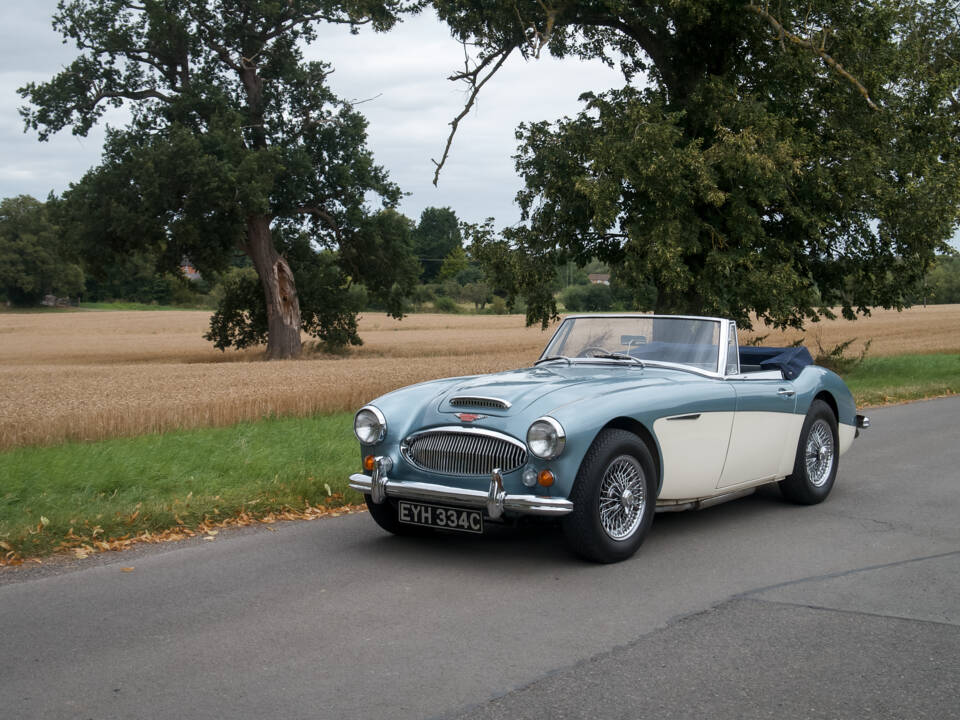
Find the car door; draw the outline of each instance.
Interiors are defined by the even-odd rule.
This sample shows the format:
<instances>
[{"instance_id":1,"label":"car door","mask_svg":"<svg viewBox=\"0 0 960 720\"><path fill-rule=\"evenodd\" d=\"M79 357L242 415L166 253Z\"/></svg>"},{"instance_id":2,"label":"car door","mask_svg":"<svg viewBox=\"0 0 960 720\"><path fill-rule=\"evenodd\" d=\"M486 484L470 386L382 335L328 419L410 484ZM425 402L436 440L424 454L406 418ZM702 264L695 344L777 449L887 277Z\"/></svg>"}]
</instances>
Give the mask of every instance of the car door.
<instances>
[{"instance_id":1,"label":"car door","mask_svg":"<svg viewBox=\"0 0 960 720\"><path fill-rule=\"evenodd\" d=\"M795 414L797 398L793 382L781 378L769 377L773 372L765 372L751 378L749 374L735 376L727 379L736 394L736 406L726 460L717 488L724 488L781 477L791 473L796 449L794 441L798 434L797 422L803 423L803 416Z\"/></svg>"},{"instance_id":2,"label":"car door","mask_svg":"<svg viewBox=\"0 0 960 720\"><path fill-rule=\"evenodd\" d=\"M672 410L656 420L653 425L663 460L663 479L659 500L675 500L703 497L715 494L727 454L732 425L735 416L736 396L729 384L721 379L710 379L678 389Z\"/></svg>"}]
</instances>

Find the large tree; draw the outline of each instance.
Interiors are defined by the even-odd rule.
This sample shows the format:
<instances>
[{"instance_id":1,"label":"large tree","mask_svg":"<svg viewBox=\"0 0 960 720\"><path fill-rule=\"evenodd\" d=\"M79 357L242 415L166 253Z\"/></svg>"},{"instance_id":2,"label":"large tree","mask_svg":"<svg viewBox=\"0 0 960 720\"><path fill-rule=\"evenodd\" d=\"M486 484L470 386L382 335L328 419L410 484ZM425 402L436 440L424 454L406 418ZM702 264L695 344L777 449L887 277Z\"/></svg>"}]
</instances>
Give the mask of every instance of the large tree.
<instances>
[{"instance_id":1,"label":"large tree","mask_svg":"<svg viewBox=\"0 0 960 720\"><path fill-rule=\"evenodd\" d=\"M295 281L295 270L281 252L275 233L278 227L288 227L288 237L308 229L312 248L329 267L323 272L332 292L345 294L357 280L388 291L396 280L415 280L416 261L384 262L395 255L394 248L369 244L367 198L378 194L389 207L401 195L366 149L365 119L329 90L329 65L304 60L302 47L316 38L316 27L325 22L387 30L408 7L402 0L60 0L53 27L81 51L75 62L47 83L28 85L20 91L32 103L22 110L26 123L44 139L65 126L84 136L109 107L127 105L132 116L127 128L109 131L103 163L67 193L64 215L88 251L109 253L149 248L171 268L187 257L203 272L224 268L237 250L250 257L263 291L268 358L295 357L301 350L300 331L331 323L325 307L301 308ZM387 291L387 309L398 315L403 307ZM371 255L358 262L353 247L369 248ZM339 314L332 324L352 319ZM350 303L339 303L348 316Z\"/></svg>"},{"instance_id":2,"label":"large tree","mask_svg":"<svg viewBox=\"0 0 960 720\"><path fill-rule=\"evenodd\" d=\"M457 214L450 208L427 207L422 211L419 222L413 233L413 246L423 268L421 276L423 282L433 282L439 274L444 259L457 248L463 247Z\"/></svg>"},{"instance_id":3,"label":"large tree","mask_svg":"<svg viewBox=\"0 0 960 720\"><path fill-rule=\"evenodd\" d=\"M621 65L625 87L583 95L584 110L572 118L521 126L516 164L526 183L518 197L524 223L495 236L489 226L475 229L474 245L496 272L501 287L528 300L528 319L545 321L557 312L551 291L542 281L557 263L573 260L582 265L595 257L617 268L618 275L657 311L727 315L749 324L751 311L773 324L799 326L839 308L849 318L874 306L902 307L956 226L960 185L957 154L960 84L957 2L942 0L810 0L772 3L735 0L671 0L667 2L628 2L620 0L495 0L480 2L436 0L435 6L460 40L480 48L476 63L454 77L470 84L466 110L510 53L596 58Z\"/></svg>"}]
</instances>

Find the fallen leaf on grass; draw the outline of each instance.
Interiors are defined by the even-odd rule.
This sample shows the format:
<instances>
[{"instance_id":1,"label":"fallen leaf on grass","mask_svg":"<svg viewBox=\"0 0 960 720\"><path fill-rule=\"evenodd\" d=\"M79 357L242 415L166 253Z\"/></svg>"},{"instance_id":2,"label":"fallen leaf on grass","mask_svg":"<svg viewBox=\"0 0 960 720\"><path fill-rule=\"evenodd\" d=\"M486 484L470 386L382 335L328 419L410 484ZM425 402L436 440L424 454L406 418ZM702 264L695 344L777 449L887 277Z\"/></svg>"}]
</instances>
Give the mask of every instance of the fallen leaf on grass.
<instances>
[{"instance_id":1,"label":"fallen leaf on grass","mask_svg":"<svg viewBox=\"0 0 960 720\"><path fill-rule=\"evenodd\" d=\"M76 534L73 527L64 536L69 540L59 545L63 552L72 551L77 559L84 559L95 553L107 550L124 550L140 543L156 543L181 540L202 535L209 541L215 540L216 528L248 526L259 523L273 523L283 520L293 521L347 515L367 511L366 505L340 505L334 508L323 506L308 506L302 509L288 507L279 511L268 512L259 517L246 512L240 512L233 518L205 518L204 522L193 528L178 526L153 532L145 530L132 535L128 533L118 537L98 538ZM27 561L42 562L36 558L25 558L16 551L10 550L4 556L0 556L0 567L20 565ZM267 525L268 531L277 532L274 528Z\"/></svg>"}]
</instances>

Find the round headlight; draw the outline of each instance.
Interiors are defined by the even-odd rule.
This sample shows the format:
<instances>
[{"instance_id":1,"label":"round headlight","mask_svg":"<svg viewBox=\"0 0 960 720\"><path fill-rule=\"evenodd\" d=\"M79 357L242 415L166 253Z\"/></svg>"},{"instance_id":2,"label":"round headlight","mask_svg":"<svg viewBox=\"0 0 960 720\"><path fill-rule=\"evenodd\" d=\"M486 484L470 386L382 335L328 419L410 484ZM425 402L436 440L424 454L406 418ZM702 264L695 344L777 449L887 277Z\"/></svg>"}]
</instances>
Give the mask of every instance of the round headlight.
<instances>
[{"instance_id":1,"label":"round headlight","mask_svg":"<svg viewBox=\"0 0 960 720\"><path fill-rule=\"evenodd\" d=\"M553 459L561 454L565 445L565 433L561 425L554 419L547 416L538 419L532 423L527 432L527 445L533 455L542 459Z\"/></svg>"},{"instance_id":2,"label":"round headlight","mask_svg":"<svg viewBox=\"0 0 960 720\"><path fill-rule=\"evenodd\" d=\"M382 413L376 408L372 406L366 406L358 411L355 417L354 426L355 435L362 444L367 445L372 445L382 441L386 433L386 421Z\"/></svg>"}]
</instances>

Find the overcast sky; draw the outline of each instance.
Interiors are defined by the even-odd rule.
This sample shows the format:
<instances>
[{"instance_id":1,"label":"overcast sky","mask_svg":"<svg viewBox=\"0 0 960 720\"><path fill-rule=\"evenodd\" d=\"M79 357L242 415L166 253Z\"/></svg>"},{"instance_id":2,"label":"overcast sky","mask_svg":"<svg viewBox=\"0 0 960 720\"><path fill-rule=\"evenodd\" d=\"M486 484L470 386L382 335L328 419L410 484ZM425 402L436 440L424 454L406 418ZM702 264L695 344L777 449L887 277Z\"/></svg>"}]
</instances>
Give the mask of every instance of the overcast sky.
<instances>
[{"instance_id":1,"label":"overcast sky","mask_svg":"<svg viewBox=\"0 0 960 720\"><path fill-rule=\"evenodd\" d=\"M308 50L308 58L331 62L336 70L329 80L339 96L352 100L375 98L357 107L369 119L369 143L376 159L408 195L400 209L415 220L427 206L450 206L464 220L476 222L493 215L499 227L516 222L520 215L512 199L521 185L510 158L516 150L515 129L520 122L553 119L579 111L578 95L587 90L601 90L623 84L622 75L598 62L558 61L547 57L528 63L514 56L484 88L474 111L462 122L437 189L432 186L433 158L440 159L451 119L462 109L464 87L445 78L463 65L462 48L430 11L406 20L386 35L363 30L354 37L343 27L327 26ZM73 45L64 45L49 24L57 0L0 0L0 198L26 193L42 199L52 190L58 194L100 160L103 130L96 127L86 138L73 136L68 128L42 144L33 132L25 133L17 109L23 103L15 90L28 82L48 80L75 57ZM123 114L113 114L113 122L122 124Z\"/></svg>"}]
</instances>

